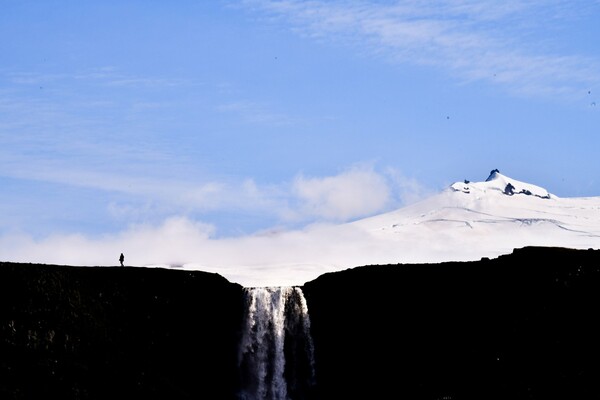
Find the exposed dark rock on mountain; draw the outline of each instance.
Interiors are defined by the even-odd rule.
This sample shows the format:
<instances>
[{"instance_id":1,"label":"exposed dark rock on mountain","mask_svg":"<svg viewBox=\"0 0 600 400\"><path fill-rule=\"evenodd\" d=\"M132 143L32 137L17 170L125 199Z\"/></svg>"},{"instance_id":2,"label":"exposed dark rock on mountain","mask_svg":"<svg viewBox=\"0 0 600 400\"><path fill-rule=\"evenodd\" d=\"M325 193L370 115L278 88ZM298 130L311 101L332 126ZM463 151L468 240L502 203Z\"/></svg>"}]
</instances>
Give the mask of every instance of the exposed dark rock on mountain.
<instances>
[{"instance_id":1,"label":"exposed dark rock on mountain","mask_svg":"<svg viewBox=\"0 0 600 400\"><path fill-rule=\"evenodd\" d=\"M554 248L524 248L497 259L436 264L364 266L324 275L302 286L310 317L315 363L315 385L307 395L290 390L295 399L408 399L412 400L509 399L600 399L600 339L600 250L574 250ZM174 270L138 268L102 268L0 263L0 399L60 398L65 399L200 399L235 399L240 391L238 352L244 311L243 288L215 274Z\"/></svg>"}]
</instances>

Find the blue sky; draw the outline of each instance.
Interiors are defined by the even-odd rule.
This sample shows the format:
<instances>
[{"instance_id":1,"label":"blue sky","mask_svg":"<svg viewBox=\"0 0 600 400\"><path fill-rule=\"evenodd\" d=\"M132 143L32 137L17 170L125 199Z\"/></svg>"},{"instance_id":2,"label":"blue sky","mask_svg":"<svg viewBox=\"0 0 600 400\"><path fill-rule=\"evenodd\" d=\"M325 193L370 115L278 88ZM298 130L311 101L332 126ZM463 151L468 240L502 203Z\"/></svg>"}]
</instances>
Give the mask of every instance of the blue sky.
<instances>
[{"instance_id":1,"label":"blue sky","mask_svg":"<svg viewBox=\"0 0 600 400\"><path fill-rule=\"evenodd\" d=\"M174 222L213 238L241 237L259 232L297 229L311 224L345 222L395 209L437 192L457 180L483 181L492 168L518 180L540 185L559 197L600 196L600 44L600 1L494 1L489 0L397 1L58 1L48 2L0 0L0 236L5 254L13 243L40 243L51 238L113 239L143 226L160 235Z\"/></svg>"}]
</instances>

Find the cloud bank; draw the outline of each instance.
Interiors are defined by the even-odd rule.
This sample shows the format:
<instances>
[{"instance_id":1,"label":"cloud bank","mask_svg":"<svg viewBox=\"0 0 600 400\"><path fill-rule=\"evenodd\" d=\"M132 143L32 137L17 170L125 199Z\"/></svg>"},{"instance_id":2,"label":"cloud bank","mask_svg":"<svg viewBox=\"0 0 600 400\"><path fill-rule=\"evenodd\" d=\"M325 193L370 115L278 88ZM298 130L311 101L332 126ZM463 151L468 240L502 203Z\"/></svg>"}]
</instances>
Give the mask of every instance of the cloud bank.
<instances>
[{"instance_id":1,"label":"cloud bank","mask_svg":"<svg viewBox=\"0 0 600 400\"><path fill-rule=\"evenodd\" d=\"M351 219L381 211L390 201L390 190L386 179L372 169L360 168L353 168L334 177L318 178L308 178L300 175L293 181L292 191L301 206L295 212L303 217L314 217L331 221L347 221Z\"/></svg>"},{"instance_id":2,"label":"cloud bank","mask_svg":"<svg viewBox=\"0 0 600 400\"><path fill-rule=\"evenodd\" d=\"M313 225L301 230L251 235L237 238L211 239L212 227L183 217L167 218L161 225L141 225L133 226L123 232L98 238L92 238L77 234L69 235L55 235L37 240L27 236L7 235L0 237L0 252L7 261L84 266L117 266L119 253L124 252L126 265L141 267L172 267L215 272L246 286L299 285L328 271L355 266L365 258L362 248L369 239L365 234L353 228L323 224Z\"/></svg>"},{"instance_id":3,"label":"cloud bank","mask_svg":"<svg viewBox=\"0 0 600 400\"><path fill-rule=\"evenodd\" d=\"M394 169L376 170L373 165L361 164L349 168L334 176L316 177L299 174L290 182L277 185L259 185L250 178L236 185L228 183L186 187L179 182L177 197L163 198L165 186L158 183L145 185L133 185L128 191L140 190L143 195L154 195L156 201L173 201L173 209L190 211L185 215L172 215L142 223L146 213L157 213L155 206L145 209L135 206L128 207L112 203L108 205L109 211L120 218L133 220L123 231L101 235L85 235L78 233L67 233L38 237L25 233L6 232L0 236L0 253L5 261L92 266L117 266L120 252L125 254L125 264L137 266L177 266L221 273L229 279L250 286L264 285L268 283L298 285L328 271L350 267L368 261L365 256L373 253L364 246L379 246L363 232L343 223L398 207L408 198L414 200L426 193L416 182L405 178ZM191 210L202 210L220 207L224 210L236 209L267 215L279 222L272 228L236 237L217 237L217 227L192 216ZM97 185L100 181L103 189L108 184L103 180L91 180L86 184ZM72 184L84 184L78 177Z\"/></svg>"}]
</instances>

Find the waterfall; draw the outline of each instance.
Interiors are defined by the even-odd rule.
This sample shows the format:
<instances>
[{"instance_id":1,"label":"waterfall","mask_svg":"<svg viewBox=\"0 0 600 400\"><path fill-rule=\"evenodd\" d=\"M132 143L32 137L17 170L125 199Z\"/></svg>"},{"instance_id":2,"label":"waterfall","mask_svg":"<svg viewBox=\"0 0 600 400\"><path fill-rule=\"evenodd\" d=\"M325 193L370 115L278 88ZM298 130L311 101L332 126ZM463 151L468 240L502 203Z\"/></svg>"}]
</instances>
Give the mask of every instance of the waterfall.
<instances>
[{"instance_id":1,"label":"waterfall","mask_svg":"<svg viewBox=\"0 0 600 400\"><path fill-rule=\"evenodd\" d=\"M241 374L242 391L240 395L240 400L293 400L306 398L315 382L314 349L310 331L310 322L307 305L302 290L297 287L265 287L263 288L245 288L246 309L243 329L239 352L239 363Z\"/></svg>"}]
</instances>

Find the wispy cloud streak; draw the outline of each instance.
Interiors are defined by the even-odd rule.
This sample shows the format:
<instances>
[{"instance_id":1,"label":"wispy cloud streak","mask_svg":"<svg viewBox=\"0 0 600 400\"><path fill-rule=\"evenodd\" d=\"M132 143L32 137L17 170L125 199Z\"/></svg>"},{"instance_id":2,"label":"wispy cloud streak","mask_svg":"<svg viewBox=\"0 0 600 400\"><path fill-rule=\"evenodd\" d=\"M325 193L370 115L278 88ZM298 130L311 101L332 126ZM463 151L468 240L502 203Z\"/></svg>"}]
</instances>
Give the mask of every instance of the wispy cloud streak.
<instances>
[{"instance_id":1,"label":"wispy cloud streak","mask_svg":"<svg viewBox=\"0 0 600 400\"><path fill-rule=\"evenodd\" d=\"M291 125L297 121L294 118L278 112L272 111L268 105L258 103L249 101L237 101L217 106L217 111L224 113L230 113L238 116L243 122L260 125L281 126Z\"/></svg>"},{"instance_id":2,"label":"wispy cloud streak","mask_svg":"<svg viewBox=\"0 0 600 400\"><path fill-rule=\"evenodd\" d=\"M538 41L534 40L552 25L558 25L565 20L571 21L586 10L567 2L558 0L538 1L508 1L504 2L459 0L434 1L420 0L395 2L264 0L250 0L243 2L247 7L266 14L271 18L291 23L293 29L303 35L320 40L331 41L352 46L364 53L381 56L402 63L443 68L460 80L483 80L503 85L511 91L531 95L544 95L555 94L570 95L583 92L583 88L600 80L600 61L595 55L563 54L552 50L547 37Z\"/></svg>"}]
</instances>

